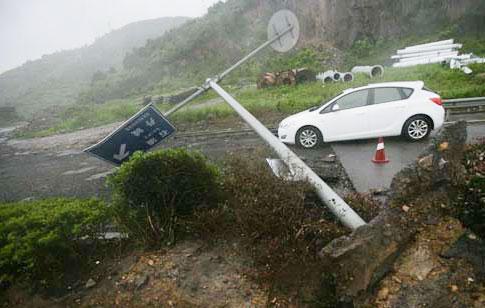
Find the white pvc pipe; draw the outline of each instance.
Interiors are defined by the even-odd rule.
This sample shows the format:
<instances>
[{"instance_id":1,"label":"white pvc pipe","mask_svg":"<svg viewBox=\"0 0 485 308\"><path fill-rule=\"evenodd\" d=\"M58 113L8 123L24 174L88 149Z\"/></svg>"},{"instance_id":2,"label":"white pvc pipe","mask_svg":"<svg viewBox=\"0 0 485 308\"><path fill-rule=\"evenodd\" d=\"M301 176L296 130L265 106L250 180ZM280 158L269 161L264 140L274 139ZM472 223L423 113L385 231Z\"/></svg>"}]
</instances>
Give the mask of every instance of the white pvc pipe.
<instances>
[{"instance_id":1,"label":"white pvc pipe","mask_svg":"<svg viewBox=\"0 0 485 308\"><path fill-rule=\"evenodd\" d=\"M412 58L418 56L430 56L448 53L455 52L459 52L452 49L443 49L445 50L432 51L428 52L424 52L413 54L415 53L410 54L396 55L391 56L391 59L401 59Z\"/></svg>"},{"instance_id":2,"label":"white pvc pipe","mask_svg":"<svg viewBox=\"0 0 485 308\"><path fill-rule=\"evenodd\" d=\"M229 94L214 81L209 79L207 82L211 88L221 96L241 117L275 152L285 163L292 170L297 170L315 189L320 198L328 207L335 216L347 227L353 230L366 224L364 220L337 194L310 168L294 153L275 136L260 122Z\"/></svg>"},{"instance_id":3,"label":"white pvc pipe","mask_svg":"<svg viewBox=\"0 0 485 308\"><path fill-rule=\"evenodd\" d=\"M458 49L462 48L462 44L449 44L451 45L446 45L432 46L409 50L398 50L397 53L398 55L407 54L413 54L431 51L436 51L448 49L452 49L456 48Z\"/></svg>"},{"instance_id":4,"label":"white pvc pipe","mask_svg":"<svg viewBox=\"0 0 485 308\"><path fill-rule=\"evenodd\" d=\"M415 45L410 46L403 48L406 50L419 49L425 47L434 46L447 45L454 44L454 39L448 39L450 40L445 40L428 43Z\"/></svg>"},{"instance_id":5,"label":"white pvc pipe","mask_svg":"<svg viewBox=\"0 0 485 308\"><path fill-rule=\"evenodd\" d=\"M433 58L427 58L418 60L403 62L394 63L393 66L394 67L407 67L425 64L429 64L438 63L446 61L450 57L435 57Z\"/></svg>"},{"instance_id":6,"label":"white pvc pipe","mask_svg":"<svg viewBox=\"0 0 485 308\"><path fill-rule=\"evenodd\" d=\"M436 58L440 57L444 57L453 58L458 56L458 52L449 52L451 53L436 54L432 55L418 56L419 57L406 58L400 59L400 63L415 61L425 59Z\"/></svg>"},{"instance_id":7,"label":"white pvc pipe","mask_svg":"<svg viewBox=\"0 0 485 308\"><path fill-rule=\"evenodd\" d=\"M353 74L362 73L367 75L371 78L382 76L384 74L384 70L383 66L379 65L374 65L376 66L357 66L353 68L352 69L351 71Z\"/></svg>"}]
</instances>

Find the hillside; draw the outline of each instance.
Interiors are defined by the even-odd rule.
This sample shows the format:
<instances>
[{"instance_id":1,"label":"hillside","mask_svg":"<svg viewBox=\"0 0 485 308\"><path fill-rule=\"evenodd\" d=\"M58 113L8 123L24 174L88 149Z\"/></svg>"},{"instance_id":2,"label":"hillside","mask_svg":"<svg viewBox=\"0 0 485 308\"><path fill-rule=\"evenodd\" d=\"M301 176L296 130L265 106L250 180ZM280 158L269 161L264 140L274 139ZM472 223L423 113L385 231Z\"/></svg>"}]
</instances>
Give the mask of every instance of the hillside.
<instances>
[{"instance_id":1,"label":"hillside","mask_svg":"<svg viewBox=\"0 0 485 308\"><path fill-rule=\"evenodd\" d=\"M387 42L386 47L399 45L401 39L411 37L413 41L424 41L430 37L455 35L459 37L468 36L479 36L485 30L485 2L478 0L466 0L426 1L422 0L400 1L368 0L363 1L307 0L271 1L255 0L229 0L215 4L203 18L195 19L136 50L128 54L123 63L123 70L109 75L107 79L94 85L90 90L84 93L82 98L85 102L102 101L150 93L163 93L200 83L209 76L217 73L265 40L267 23L271 15L279 9L287 8L295 12L299 17L302 35L296 52L289 53L290 57L306 46L317 50L319 61L314 65L320 70L329 62L336 66L346 66L339 58L339 51L345 51L354 46L356 42L365 42L364 47L373 47L378 43ZM234 81L242 77L252 79L263 70L275 68L274 60L283 59L288 55L279 55L268 51L232 75Z\"/></svg>"},{"instance_id":2,"label":"hillside","mask_svg":"<svg viewBox=\"0 0 485 308\"><path fill-rule=\"evenodd\" d=\"M143 21L130 24L107 34L99 38L91 45L76 49L58 52L50 55L44 55L41 59L27 62L22 66L4 73L0 75L0 106L15 106L20 113L27 117L41 109L51 106L67 105L75 102L80 91L90 86L92 81L103 79L105 72L114 73L119 70L126 53L134 48L142 46L149 40L161 36L165 31L181 25L189 19L185 17L171 17Z\"/></svg>"}]
</instances>

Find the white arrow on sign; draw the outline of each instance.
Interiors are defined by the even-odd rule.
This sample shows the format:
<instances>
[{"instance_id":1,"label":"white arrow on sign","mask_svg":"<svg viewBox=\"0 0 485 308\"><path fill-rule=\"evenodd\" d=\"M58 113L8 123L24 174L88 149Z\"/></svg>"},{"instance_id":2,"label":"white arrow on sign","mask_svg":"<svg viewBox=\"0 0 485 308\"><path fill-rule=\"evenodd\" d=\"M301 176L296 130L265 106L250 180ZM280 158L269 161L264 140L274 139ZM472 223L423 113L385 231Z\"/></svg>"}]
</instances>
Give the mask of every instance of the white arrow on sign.
<instances>
[{"instance_id":1,"label":"white arrow on sign","mask_svg":"<svg viewBox=\"0 0 485 308\"><path fill-rule=\"evenodd\" d=\"M155 121L153 118L150 118L150 120L146 121L146 125L150 127L154 126L156 122Z\"/></svg>"},{"instance_id":2,"label":"white arrow on sign","mask_svg":"<svg viewBox=\"0 0 485 308\"><path fill-rule=\"evenodd\" d=\"M125 152L126 150L126 144L122 144L119 151L119 154L117 154L113 155L113 158L119 161L121 161L125 159L125 158L129 156L130 152L129 151Z\"/></svg>"},{"instance_id":3,"label":"white arrow on sign","mask_svg":"<svg viewBox=\"0 0 485 308\"><path fill-rule=\"evenodd\" d=\"M136 128L135 130L131 131L131 135L132 134L137 137L139 137L144 131L144 130L140 128Z\"/></svg>"}]
</instances>

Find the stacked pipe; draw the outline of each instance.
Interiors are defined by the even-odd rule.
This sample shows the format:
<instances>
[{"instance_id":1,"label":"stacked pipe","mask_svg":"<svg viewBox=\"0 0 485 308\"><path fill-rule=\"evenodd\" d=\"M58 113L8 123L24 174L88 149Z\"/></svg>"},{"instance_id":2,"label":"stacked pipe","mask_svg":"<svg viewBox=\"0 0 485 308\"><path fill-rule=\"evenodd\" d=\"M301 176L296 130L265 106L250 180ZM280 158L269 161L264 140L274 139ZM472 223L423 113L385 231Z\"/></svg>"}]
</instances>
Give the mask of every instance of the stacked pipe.
<instances>
[{"instance_id":1,"label":"stacked pipe","mask_svg":"<svg viewBox=\"0 0 485 308\"><path fill-rule=\"evenodd\" d=\"M350 82L354 80L354 76L352 73L348 72L342 73L337 71L331 70L329 70L322 73L319 73L316 77L317 80L321 80L324 83L328 83L336 81L339 81Z\"/></svg>"},{"instance_id":2,"label":"stacked pipe","mask_svg":"<svg viewBox=\"0 0 485 308\"><path fill-rule=\"evenodd\" d=\"M405 48L397 51L398 53L390 58L398 61L392 65L395 67L408 67L423 64L439 63L449 60L447 59L457 58L466 59L470 55L465 55L459 56L459 49L462 48L462 44L455 44L453 39L452 39L411 46Z\"/></svg>"}]
</instances>

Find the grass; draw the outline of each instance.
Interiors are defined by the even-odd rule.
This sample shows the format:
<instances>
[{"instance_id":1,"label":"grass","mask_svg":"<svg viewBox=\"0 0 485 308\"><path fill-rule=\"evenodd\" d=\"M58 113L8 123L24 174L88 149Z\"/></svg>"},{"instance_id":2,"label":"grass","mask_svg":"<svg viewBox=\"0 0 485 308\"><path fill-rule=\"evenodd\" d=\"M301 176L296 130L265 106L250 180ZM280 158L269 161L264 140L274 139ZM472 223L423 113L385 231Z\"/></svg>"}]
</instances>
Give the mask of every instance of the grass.
<instances>
[{"instance_id":1,"label":"grass","mask_svg":"<svg viewBox=\"0 0 485 308\"><path fill-rule=\"evenodd\" d=\"M278 112L284 114L290 114L307 109L330 99L348 88L353 88L373 83L397 81L407 81L420 80L424 81L426 86L437 92L445 99L485 96L485 76L481 75L485 72L485 64L470 65L474 72L470 77L458 70L452 70L437 64L404 68L386 68L384 76L372 80L361 75L356 77L356 81L349 83L335 83L323 85L319 82L310 83L293 86L284 86L259 90L254 88L237 91L233 96L251 112L258 116L263 116L268 112ZM175 114L173 119L178 121L195 122L210 119L224 118L235 114L225 103L219 105L197 109L189 109Z\"/></svg>"},{"instance_id":2,"label":"grass","mask_svg":"<svg viewBox=\"0 0 485 308\"><path fill-rule=\"evenodd\" d=\"M113 100L104 104L98 105L94 104L90 105L80 105L71 107L61 112L58 123L49 128L40 130L30 130L19 132L16 137L26 138L43 137L61 133L66 133L85 128L95 127L128 119L140 109L134 101L128 100Z\"/></svg>"},{"instance_id":3,"label":"grass","mask_svg":"<svg viewBox=\"0 0 485 308\"><path fill-rule=\"evenodd\" d=\"M485 96L485 64L469 65L475 74L467 75L458 70L451 70L447 67L436 64L402 68L386 68L384 76L372 80L362 75L357 75L355 81L348 83L338 82L324 85L319 82L308 83L295 86L283 86L258 90L254 87L238 89L229 85L225 86L226 90L231 93L251 112L258 117L264 117L267 113L286 115L301 111L322 103L340 93L344 89L362 86L370 83L421 80L425 82L426 86L437 92L444 98L459 98ZM101 105L85 105L72 107L64 111L60 117L60 121L50 128L38 131L28 131L21 133L18 137L39 137L68 132L83 128L94 127L128 119L141 108L133 100L113 100ZM188 123L227 118L235 114L227 104L218 104L205 107L193 108L184 108L170 118L176 122L188 122ZM196 105L218 97L213 90L208 92L191 104ZM165 104L157 106L163 111L167 110L172 106Z\"/></svg>"}]
</instances>

